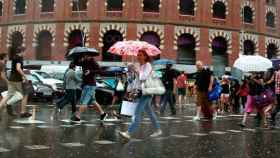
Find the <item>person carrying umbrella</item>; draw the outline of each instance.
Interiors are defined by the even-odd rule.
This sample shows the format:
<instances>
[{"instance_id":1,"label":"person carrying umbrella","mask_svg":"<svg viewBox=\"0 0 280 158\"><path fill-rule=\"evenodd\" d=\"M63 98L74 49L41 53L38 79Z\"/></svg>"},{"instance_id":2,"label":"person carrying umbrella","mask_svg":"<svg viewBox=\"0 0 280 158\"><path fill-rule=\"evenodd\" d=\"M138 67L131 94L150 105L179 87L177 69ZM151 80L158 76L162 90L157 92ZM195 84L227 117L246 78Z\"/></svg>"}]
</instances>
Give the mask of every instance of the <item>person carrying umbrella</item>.
<instances>
[{"instance_id":1,"label":"person carrying umbrella","mask_svg":"<svg viewBox=\"0 0 280 158\"><path fill-rule=\"evenodd\" d=\"M120 132L120 135L125 138L128 139L130 139L132 134L135 132L139 125L141 120L141 118L143 111L146 111L152 122L156 130L151 136L152 137L156 137L161 135L162 133L161 128L160 130L160 125L157 120L155 113L152 108L151 105L152 99L152 95L141 95L139 102L136 108L134 116L132 120L132 122L129 126L127 131L125 132ZM140 64L140 68L138 73L140 82L143 83L150 77L152 71L152 67L150 63L150 58L145 50L139 50L138 53L137 58Z\"/></svg>"},{"instance_id":2,"label":"person carrying umbrella","mask_svg":"<svg viewBox=\"0 0 280 158\"><path fill-rule=\"evenodd\" d=\"M92 56L88 54L85 54L84 56L79 59L76 63L76 65L80 65L82 68L83 73L82 76L83 84L82 94L80 100L80 102L79 111L75 113L74 114L71 118L72 121L80 121L80 115L86 110L87 106L90 107L93 105L97 108L100 113L100 120L104 120L107 116L107 115L102 108L97 102L95 97L96 83L96 75L102 73L102 72L98 64Z\"/></svg>"}]
</instances>

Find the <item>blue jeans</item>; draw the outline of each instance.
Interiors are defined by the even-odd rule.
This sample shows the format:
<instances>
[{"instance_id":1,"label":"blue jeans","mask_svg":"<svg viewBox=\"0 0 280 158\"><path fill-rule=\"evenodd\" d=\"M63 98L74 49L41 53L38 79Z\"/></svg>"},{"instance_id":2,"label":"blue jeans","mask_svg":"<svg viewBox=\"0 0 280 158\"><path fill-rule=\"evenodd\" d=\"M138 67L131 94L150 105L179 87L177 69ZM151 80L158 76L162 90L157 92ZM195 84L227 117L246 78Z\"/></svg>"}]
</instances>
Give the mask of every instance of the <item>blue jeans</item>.
<instances>
[{"instance_id":1,"label":"blue jeans","mask_svg":"<svg viewBox=\"0 0 280 158\"><path fill-rule=\"evenodd\" d=\"M156 116L151 106L152 96L141 96L141 97L135 111L135 114L132 119L132 123L130 124L128 129L128 133L131 134L136 131L140 123L142 114L144 110L146 111L149 117L152 122L153 126L157 129L160 129L160 125L157 120Z\"/></svg>"}]
</instances>

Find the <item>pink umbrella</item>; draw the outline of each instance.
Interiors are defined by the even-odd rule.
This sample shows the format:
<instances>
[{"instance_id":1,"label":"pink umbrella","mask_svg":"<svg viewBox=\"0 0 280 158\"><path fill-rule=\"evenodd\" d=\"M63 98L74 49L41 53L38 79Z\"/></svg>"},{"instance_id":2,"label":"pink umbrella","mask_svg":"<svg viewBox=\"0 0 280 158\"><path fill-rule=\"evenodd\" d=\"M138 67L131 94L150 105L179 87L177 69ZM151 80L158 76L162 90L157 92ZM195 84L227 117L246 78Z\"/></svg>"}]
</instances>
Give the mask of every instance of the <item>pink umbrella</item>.
<instances>
[{"instance_id":1,"label":"pink umbrella","mask_svg":"<svg viewBox=\"0 0 280 158\"><path fill-rule=\"evenodd\" d=\"M148 43L144 41L120 41L116 43L107 51L110 52L113 54L124 56L137 56L138 52L138 51L142 49L146 51L149 56L155 56L160 54L161 52L157 47Z\"/></svg>"}]
</instances>

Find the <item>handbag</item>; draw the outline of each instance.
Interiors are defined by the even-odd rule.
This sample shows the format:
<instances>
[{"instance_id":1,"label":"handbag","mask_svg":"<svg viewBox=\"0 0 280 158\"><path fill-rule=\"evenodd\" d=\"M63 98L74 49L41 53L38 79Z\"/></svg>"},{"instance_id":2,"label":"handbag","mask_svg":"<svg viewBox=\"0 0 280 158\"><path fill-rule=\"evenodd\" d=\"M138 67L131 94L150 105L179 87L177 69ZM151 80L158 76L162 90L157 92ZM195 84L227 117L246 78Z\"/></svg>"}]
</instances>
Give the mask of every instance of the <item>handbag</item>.
<instances>
[{"instance_id":1,"label":"handbag","mask_svg":"<svg viewBox=\"0 0 280 158\"><path fill-rule=\"evenodd\" d=\"M215 80L214 85L214 87L211 92L208 92L208 100L210 101L214 101L218 100L221 94L222 88L220 84L219 85L218 81Z\"/></svg>"},{"instance_id":2,"label":"handbag","mask_svg":"<svg viewBox=\"0 0 280 158\"><path fill-rule=\"evenodd\" d=\"M132 116L134 116L136 108L138 104L138 102L124 101L123 100L121 107L121 115Z\"/></svg>"},{"instance_id":3,"label":"handbag","mask_svg":"<svg viewBox=\"0 0 280 158\"><path fill-rule=\"evenodd\" d=\"M31 81L30 80L26 80L28 81L24 81L22 84L22 87L24 94L29 94L27 95L32 94L34 93L34 89Z\"/></svg>"},{"instance_id":4,"label":"handbag","mask_svg":"<svg viewBox=\"0 0 280 158\"><path fill-rule=\"evenodd\" d=\"M260 95L258 95L254 96L254 103L257 109L261 109L273 103L273 92L269 89L264 90Z\"/></svg>"},{"instance_id":5,"label":"handbag","mask_svg":"<svg viewBox=\"0 0 280 158\"><path fill-rule=\"evenodd\" d=\"M145 95L162 95L164 94L166 90L162 82L157 76L154 71L152 71L146 81L142 83L141 88L142 86L142 94Z\"/></svg>"},{"instance_id":6,"label":"handbag","mask_svg":"<svg viewBox=\"0 0 280 158\"><path fill-rule=\"evenodd\" d=\"M116 91L124 91L125 89L123 83L122 84L121 80L118 80L117 86L116 87Z\"/></svg>"}]
</instances>

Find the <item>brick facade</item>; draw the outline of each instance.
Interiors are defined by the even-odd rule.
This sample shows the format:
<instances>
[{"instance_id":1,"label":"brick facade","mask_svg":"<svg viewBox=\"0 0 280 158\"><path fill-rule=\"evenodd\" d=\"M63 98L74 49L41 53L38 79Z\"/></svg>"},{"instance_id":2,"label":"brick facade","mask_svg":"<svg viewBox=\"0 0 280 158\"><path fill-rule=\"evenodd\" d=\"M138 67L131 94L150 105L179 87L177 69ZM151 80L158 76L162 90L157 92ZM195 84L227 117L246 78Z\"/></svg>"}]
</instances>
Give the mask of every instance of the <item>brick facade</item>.
<instances>
[{"instance_id":1,"label":"brick facade","mask_svg":"<svg viewBox=\"0 0 280 158\"><path fill-rule=\"evenodd\" d=\"M40 0L26 0L27 7L26 14L20 15L14 15L14 0L2 0L3 6L3 16L0 16L0 52L7 52L11 42L11 35L14 31L18 31L22 32L24 37L23 44L27 49L27 58L31 60L36 60L37 37L40 31L46 30L50 32L53 39L51 47L51 60L64 60L64 56L67 50L69 33L74 30L81 30L87 37L86 45L90 47L94 47L102 51L102 39L106 31L115 30L119 31L123 36L125 40L135 40L140 38L141 34L147 31L155 32L160 38L160 46L163 58L177 59L177 40L180 35L186 33L191 34L195 36L196 44L195 51L197 60L201 60L210 65L212 64L212 47L211 42L217 37L223 37L227 43L228 64L232 65L234 61L243 50L242 42L245 40L251 40L255 42L256 52L261 55L266 56L266 50L269 44L271 43L277 46L277 53L280 53L280 17L279 15L280 3L276 0L276 6L267 5L265 0L194 0L195 4L195 16L180 15L178 9L179 0L161 0L160 13L143 13L141 5L143 0L123 0L123 11L119 12L106 11L105 0L88 0L88 10L80 13L72 12L71 4L71 0L55 0L54 12L48 13L40 13ZM227 15L225 20L212 18L212 4L217 1L222 1L226 6ZM248 5L255 11L254 14L253 24L243 24L241 6ZM268 11L275 12L276 22L276 28L267 28L265 16ZM99 56L99 60L103 59Z\"/></svg>"}]
</instances>

